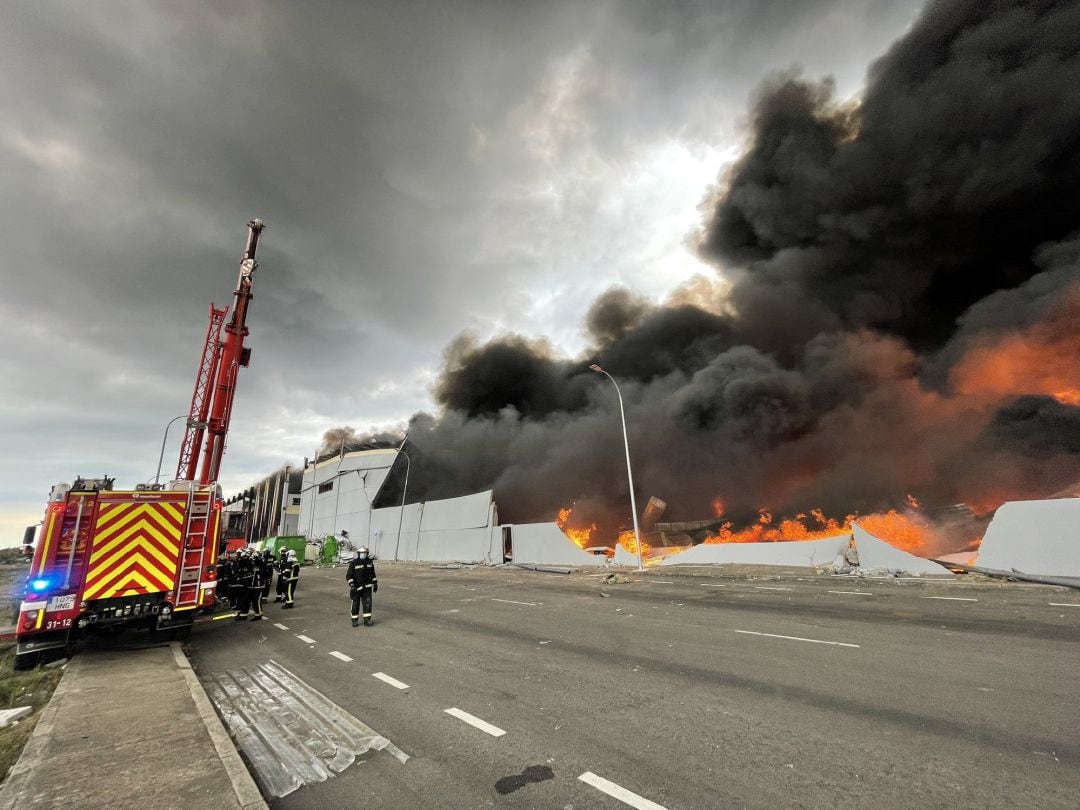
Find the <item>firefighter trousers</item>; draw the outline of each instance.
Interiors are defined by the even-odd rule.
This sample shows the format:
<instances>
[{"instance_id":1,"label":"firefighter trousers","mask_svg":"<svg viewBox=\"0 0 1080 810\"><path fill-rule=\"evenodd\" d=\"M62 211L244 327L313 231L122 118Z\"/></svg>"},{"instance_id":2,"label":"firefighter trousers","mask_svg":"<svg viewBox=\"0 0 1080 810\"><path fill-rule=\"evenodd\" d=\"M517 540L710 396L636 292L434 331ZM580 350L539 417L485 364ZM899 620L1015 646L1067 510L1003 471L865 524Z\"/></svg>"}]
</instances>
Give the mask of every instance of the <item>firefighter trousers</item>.
<instances>
[{"instance_id":1,"label":"firefighter trousers","mask_svg":"<svg viewBox=\"0 0 1080 810\"><path fill-rule=\"evenodd\" d=\"M284 599L286 605L292 605L294 600L294 595L298 579L298 578L286 579L284 594L285 600Z\"/></svg>"},{"instance_id":2,"label":"firefighter trousers","mask_svg":"<svg viewBox=\"0 0 1080 810\"><path fill-rule=\"evenodd\" d=\"M363 608L363 618L366 620L371 618L372 614L372 594L373 588L371 583L351 590L352 599L351 618L355 620L360 618L360 609Z\"/></svg>"}]
</instances>

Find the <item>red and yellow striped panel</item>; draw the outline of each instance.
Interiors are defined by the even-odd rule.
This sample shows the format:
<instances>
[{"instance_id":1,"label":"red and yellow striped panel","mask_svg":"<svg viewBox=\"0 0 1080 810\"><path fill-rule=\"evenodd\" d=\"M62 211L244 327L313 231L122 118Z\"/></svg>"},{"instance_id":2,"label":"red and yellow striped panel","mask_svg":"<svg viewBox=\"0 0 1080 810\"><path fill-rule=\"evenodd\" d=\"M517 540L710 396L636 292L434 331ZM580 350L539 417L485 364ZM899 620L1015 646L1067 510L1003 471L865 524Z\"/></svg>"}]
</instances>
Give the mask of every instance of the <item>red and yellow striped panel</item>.
<instances>
[{"instance_id":1,"label":"red and yellow striped panel","mask_svg":"<svg viewBox=\"0 0 1080 810\"><path fill-rule=\"evenodd\" d=\"M184 519L184 507L176 502L102 501L99 505L95 528L94 547L90 558L83 599L88 600L171 591L175 585Z\"/></svg>"}]
</instances>

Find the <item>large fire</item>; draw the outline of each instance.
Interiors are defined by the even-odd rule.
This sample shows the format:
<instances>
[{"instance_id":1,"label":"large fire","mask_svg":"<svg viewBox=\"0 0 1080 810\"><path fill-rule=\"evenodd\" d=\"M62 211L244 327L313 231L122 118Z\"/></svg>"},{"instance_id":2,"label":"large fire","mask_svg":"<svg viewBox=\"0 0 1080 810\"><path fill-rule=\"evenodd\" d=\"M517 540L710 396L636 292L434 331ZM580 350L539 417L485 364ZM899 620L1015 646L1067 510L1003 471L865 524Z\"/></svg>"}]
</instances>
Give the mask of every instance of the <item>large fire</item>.
<instances>
[{"instance_id":1,"label":"large fire","mask_svg":"<svg viewBox=\"0 0 1080 810\"><path fill-rule=\"evenodd\" d=\"M703 541L711 544L818 540L851 532L851 525L856 522L866 531L896 547L914 554L919 554L927 549L933 530L932 526L913 511L902 513L895 510L863 516L852 514L841 520L825 516L819 509L774 523L772 515L763 509L756 524L736 531L730 522L723 524L717 533Z\"/></svg>"},{"instance_id":2,"label":"large fire","mask_svg":"<svg viewBox=\"0 0 1080 810\"><path fill-rule=\"evenodd\" d=\"M558 517L556 522L560 529L580 548L585 548L590 547L593 533L598 529L595 523L590 526L583 528L573 528L568 525L572 516L573 506L559 509Z\"/></svg>"}]
</instances>

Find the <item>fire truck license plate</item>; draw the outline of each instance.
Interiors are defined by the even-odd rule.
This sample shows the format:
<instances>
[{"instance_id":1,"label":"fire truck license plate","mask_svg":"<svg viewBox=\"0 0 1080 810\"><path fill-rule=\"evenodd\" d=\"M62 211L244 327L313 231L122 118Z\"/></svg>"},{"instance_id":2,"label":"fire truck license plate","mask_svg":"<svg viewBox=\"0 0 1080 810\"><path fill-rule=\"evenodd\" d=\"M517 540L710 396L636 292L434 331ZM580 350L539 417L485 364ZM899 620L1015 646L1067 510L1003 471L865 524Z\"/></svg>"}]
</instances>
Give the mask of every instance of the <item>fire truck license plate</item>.
<instances>
[{"instance_id":1,"label":"fire truck license plate","mask_svg":"<svg viewBox=\"0 0 1080 810\"><path fill-rule=\"evenodd\" d=\"M75 594L70 594L51 597L46 608L47 612L55 611L68 610L72 609L74 606Z\"/></svg>"}]
</instances>

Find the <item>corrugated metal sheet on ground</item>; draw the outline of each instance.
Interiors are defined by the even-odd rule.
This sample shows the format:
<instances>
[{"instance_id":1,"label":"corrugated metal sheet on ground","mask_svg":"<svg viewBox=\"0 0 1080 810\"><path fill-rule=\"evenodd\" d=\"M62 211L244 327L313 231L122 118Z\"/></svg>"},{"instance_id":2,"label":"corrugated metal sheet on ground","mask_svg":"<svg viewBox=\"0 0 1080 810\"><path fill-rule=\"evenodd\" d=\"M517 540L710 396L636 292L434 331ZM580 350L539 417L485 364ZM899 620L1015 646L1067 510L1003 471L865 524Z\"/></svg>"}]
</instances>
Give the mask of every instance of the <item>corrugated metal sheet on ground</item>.
<instances>
[{"instance_id":1,"label":"corrugated metal sheet on ground","mask_svg":"<svg viewBox=\"0 0 1080 810\"><path fill-rule=\"evenodd\" d=\"M211 676L207 693L248 761L264 794L274 797L285 796L305 784L324 781L341 772L368 750L385 750L403 763L409 758L392 743L274 661Z\"/></svg>"}]
</instances>

